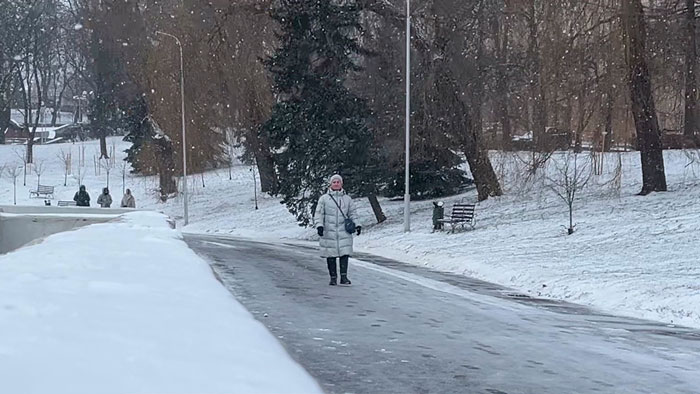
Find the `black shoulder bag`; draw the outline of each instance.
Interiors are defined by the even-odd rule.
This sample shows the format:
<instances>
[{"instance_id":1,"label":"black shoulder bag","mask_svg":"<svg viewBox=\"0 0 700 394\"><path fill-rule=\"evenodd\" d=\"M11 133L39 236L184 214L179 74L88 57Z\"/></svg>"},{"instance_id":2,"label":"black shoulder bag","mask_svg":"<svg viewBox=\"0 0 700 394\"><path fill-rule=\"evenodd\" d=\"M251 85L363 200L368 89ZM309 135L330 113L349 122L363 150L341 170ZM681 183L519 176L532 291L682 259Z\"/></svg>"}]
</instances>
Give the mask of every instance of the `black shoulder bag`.
<instances>
[{"instance_id":1,"label":"black shoulder bag","mask_svg":"<svg viewBox=\"0 0 700 394\"><path fill-rule=\"evenodd\" d=\"M334 202L343 216L344 218L344 226L346 231L351 234L355 232L356 230L356 225L353 220L346 217L340 206L333 196L329 193L329 196Z\"/></svg>"}]
</instances>

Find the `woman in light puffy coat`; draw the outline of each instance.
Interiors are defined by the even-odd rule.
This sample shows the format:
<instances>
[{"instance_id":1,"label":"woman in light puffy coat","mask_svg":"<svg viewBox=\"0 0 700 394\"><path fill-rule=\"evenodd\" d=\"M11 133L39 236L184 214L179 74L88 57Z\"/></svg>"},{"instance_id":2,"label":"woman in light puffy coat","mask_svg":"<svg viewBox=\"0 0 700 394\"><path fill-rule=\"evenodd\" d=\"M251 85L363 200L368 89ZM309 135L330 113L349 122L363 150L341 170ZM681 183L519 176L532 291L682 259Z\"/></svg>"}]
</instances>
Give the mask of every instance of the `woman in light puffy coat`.
<instances>
[{"instance_id":1,"label":"woman in light puffy coat","mask_svg":"<svg viewBox=\"0 0 700 394\"><path fill-rule=\"evenodd\" d=\"M348 260L353 251L353 234L346 231L344 223L346 218L356 223L356 234L360 236L361 228L358 224L355 210L352 199L343 189L343 180L341 176L336 174L330 178L330 187L327 193L321 196L317 204L314 217L315 226L320 237L321 256L326 258L330 279L329 285L337 285L337 273L336 258L340 258L340 285L350 285L351 281L347 278Z\"/></svg>"},{"instance_id":2,"label":"woman in light puffy coat","mask_svg":"<svg viewBox=\"0 0 700 394\"><path fill-rule=\"evenodd\" d=\"M121 202L121 207L124 208L136 208L135 203L135 199L133 195L132 194L130 189L126 189L126 191Z\"/></svg>"}]
</instances>

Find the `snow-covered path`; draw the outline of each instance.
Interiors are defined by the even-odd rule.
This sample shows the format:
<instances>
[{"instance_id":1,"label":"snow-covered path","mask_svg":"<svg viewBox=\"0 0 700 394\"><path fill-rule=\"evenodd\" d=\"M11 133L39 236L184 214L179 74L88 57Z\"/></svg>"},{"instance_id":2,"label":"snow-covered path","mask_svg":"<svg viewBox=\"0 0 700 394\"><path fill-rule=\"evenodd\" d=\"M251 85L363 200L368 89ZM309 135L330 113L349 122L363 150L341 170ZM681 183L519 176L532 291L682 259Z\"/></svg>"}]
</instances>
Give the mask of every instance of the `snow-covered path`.
<instances>
[{"instance_id":1,"label":"snow-covered path","mask_svg":"<svg viewBox=\"0 0 700 394\"><path fill-rule=\"evenodd\" d=\"M523 300L508 294L507 289L461 276L435 272L385 259L362 255L351 261L350 276L354 283L352 287L328 287L325 264L311 246L275 245L225 237L186 235L189 245L209 261L227 287L286 347L290 353L331 393L504 393L696 393L700 383L700 332L691 329L675 328L656 323L602 314L581 306L544 300Z\"/></svg>"}]
</instances>

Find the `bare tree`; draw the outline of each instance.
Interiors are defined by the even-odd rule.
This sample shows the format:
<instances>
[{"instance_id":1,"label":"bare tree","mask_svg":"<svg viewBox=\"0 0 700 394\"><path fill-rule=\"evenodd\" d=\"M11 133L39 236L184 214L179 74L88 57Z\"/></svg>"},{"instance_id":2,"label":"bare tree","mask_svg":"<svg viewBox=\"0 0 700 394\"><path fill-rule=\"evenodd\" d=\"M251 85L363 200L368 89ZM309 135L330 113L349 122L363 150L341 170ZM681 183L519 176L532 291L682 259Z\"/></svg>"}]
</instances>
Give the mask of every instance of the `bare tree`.
<instances>
[{"instance_id":1,"label":"bare tree","mask_svg":"<svg viewBox=\"0 0 700 394\"><path fill-rule=\"evenodd\" d=\"M106 174L106 187L110 187L110 177L111 171L114 167L115 163L114 162L111 158L108 158L104 159L97 159L98 161L98 167L104 170Z\"/></svg>"},{"instance_id":2,"label":"bare tree","mask_svg":"<svg viewBox=\"0 0 700 394\"><path fill-rule=\"evenodd\" d=\"M228 169L229 176L229 180L232 180L232 170L233 164L235 157L235 144L236 138L232 129L226 129L226 150Z\"/></svg>"},{"instance_id":3,"label":"bare tree","mask_svg":"<svg viewBox=\"0 0 700 394\"><path fill-rule=\"evenodd\" d=\"M127 164L126 160L122 161L119 167L119 169L122 179L122 194L125 194L126 187L125 186L126 178L128 174L129 170L128 162Z\"/></svg>"},{"instance_id":4,"label":"bare tree","mask_svg":"<svg viewBox=\"0 0 700 394\"><path fill-rule=\"evenodd\" d=\"M22 161L23 165L23 186L26 186L27 176L28 166L30 166L30 162L27 160L27 156L25 151L23 153L21 149L15 149L14 152L17 157Z\"/></svg>"},{"instance_id":5,"label":"bare tree","mask_svg":"<svg viewBox=\"0 0 700 394\"><path fill-rule=\"evenodd\" d=\"M62 148L57 156L63 165L64 175L64 186L67 186L67 177L71 174L72 166L72 153L70 150L66 153Z\"/></svg>"},{"instance_id":6,"label":"bare tree","mask_svg":"<svg viewBox=\"0 0 700 394\"><path fill-rule=\"evenodd\" d=\"M38 161L38 162L34 164L34 171L37 177L37 192L39 188L39 187L41 183L40 182L41 177L44 173L46 169L45 162L43 161Z\"/></svg>"},{"instance_id":7,"label":"bare tree","mask_svg":"<svg viewBox=\"0 0 700 394\"><path fill-rule=\"evenodd\" d=\"M651 79L646 60L646 47L645 43L646 31L646 24L641 0L623 0L622 17L625 36L625 50L628 72L628 83L630 91L632 104L632 110L636 127L638 148L641 154L643 185L639 195L646 195L655 191L667 191L664 167L663 151L661 144L661 136L651 84Z\"/></svg>"},{"instance_id":8,"label":"bare tree","mask_svg":"<svg viewBox=\"0 0 700 394\"><path fill-rule=\"evenodd\" d=\"M9 176L13 181L13 201L14 205L17 205L17 188L16 183L20 173L20 167L14 163L10 163L7 169L7 172Z\"/></svg>"},{"instance_id":9,"label":"bare tree","mask_svg":"<svg viewBox=\"0 0 700 394\"><path fill-rule=\"evenodd\" d=\"M574 204L579 193L586 185L591 178L592 173L590 159L587 154L582 162L577 158L581 155L568 151L558 160L553 160L554 173L546 176L547 184L552 191L566 203L569 213L569 225L567 229L568 235L574 234L574 227L573 220Z\"/></svg>"},{"instance_id":10,"label":"bare tree","mask_svg":"<svg viewBox=\"0 0 700 394\"><path fill-rule=\"evenodd\" d=\"M58 28L58 12L59 2L55 0L43 0L34 2L31 7L30 16L26 22L26 34L23 35L21 51L16 57L21 64L17 71L24 110L24 125L25 132L28 136L26 148L27 152L27 163L33 163L33 148L38 127L42 117L42 109L45 104L48 88L54 68L54 62L56 50L56 35Z\"/></svg>"},{"instance_id":11,"label":"bare tree","mask_svg":"<svg viewBox=\"0 0 700 394\"><path fill-rule=\"evenodd\" d=\"M85 176L85 170L79 166L78 165L78 170L77 174L72 175L77 182L79 187L80 186L83 185L83 181Z\"/></svg>"}]
</instances>

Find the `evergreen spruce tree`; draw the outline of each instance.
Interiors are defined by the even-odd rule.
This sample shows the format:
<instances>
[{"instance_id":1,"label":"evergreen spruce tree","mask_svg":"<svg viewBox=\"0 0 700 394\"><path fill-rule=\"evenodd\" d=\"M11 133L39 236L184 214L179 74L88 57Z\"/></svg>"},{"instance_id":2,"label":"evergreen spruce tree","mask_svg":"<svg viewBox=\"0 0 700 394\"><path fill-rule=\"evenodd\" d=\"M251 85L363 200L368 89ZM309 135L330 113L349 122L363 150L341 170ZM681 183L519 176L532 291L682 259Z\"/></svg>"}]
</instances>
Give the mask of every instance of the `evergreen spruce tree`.
<instances>
[{"instance_id":1,"label":"evergreen spruce tree","mask_svg":"<svg viewBox=\"0 0 700 394\"><path fill-rule=\"evenodd\" d=\"M157 171L153 160L147 157L143 152L146 146L152 142L154 132L147 121L149 114L146 101L143 97L139 97L126 109L123 121L123 126L128 132L123 140L132 144L126 151L127 155L125 159L131 165L133 173L145 175L154 175Z\"/></svg>"},{"instance_id":2,"label":"evergreen spruce tree","mask_svg":"<svg viewBox=\"0 0 700 394\"><path fill-rule=\"evenodd\" d=\"M266 133L273 145L276 165L280 180L279 194L283 196L283 202L296 217L301 225L309 225L318 198L326 190L328 177L337 172L344 176L348 193L371 195L381 180L381 166L377 165L372 147L373 134L369 126L370 111L366 102L349 91L344 84L348 72L360 70L355 60L366 54L357 42L356 35L360 30L359 9L355 1L317 0L280 0L271 14L281 25L280 47L274 55L265 60L265 64L274 77L274 86L278 99L270 118L263 126L261 132Z\"/></svg>"}]
</instances>

